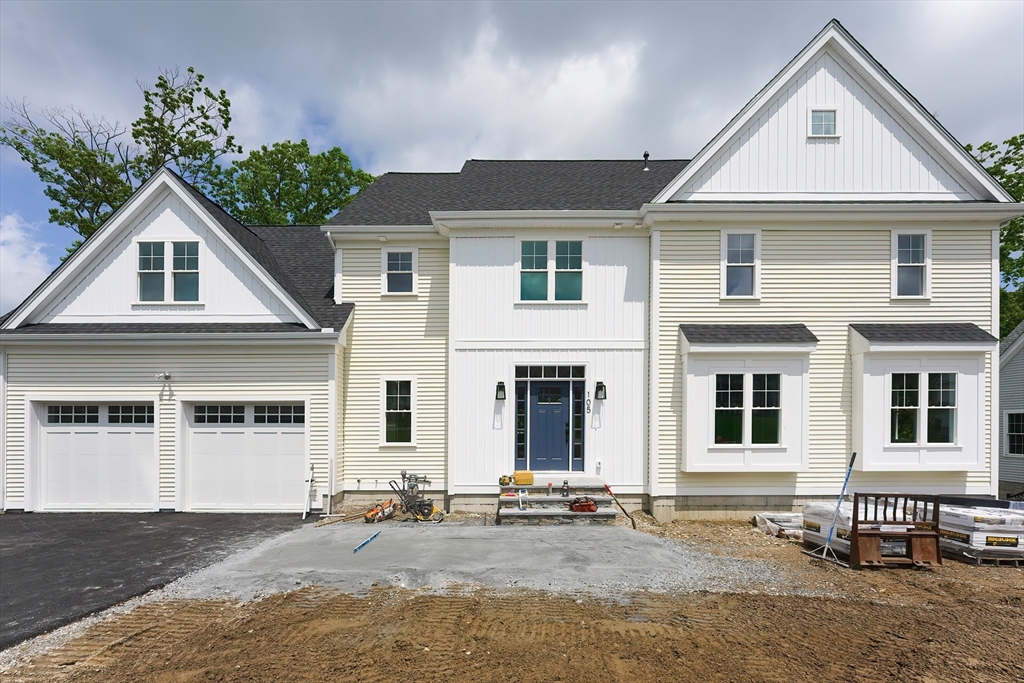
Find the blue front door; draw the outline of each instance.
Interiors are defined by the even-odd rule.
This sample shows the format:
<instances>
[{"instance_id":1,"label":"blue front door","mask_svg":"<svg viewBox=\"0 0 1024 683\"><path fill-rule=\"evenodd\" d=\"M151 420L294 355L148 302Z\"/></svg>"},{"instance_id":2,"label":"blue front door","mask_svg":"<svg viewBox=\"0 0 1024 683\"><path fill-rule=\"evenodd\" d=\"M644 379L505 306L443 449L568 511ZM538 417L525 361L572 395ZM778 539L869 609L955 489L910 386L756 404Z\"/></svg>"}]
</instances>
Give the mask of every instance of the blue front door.
<instances>
[{"instance_id":1,"label":"blue front door","mask_svg":"<svg viewBox=\"0 0 1024 683\"><path fill-rule=\"evenodd\" d=\"M532 381L530 385L530 429L529 450L531 470L569 471L570 408L569 395L570 382L546 382Z\"/></svg>"}]
</instances>

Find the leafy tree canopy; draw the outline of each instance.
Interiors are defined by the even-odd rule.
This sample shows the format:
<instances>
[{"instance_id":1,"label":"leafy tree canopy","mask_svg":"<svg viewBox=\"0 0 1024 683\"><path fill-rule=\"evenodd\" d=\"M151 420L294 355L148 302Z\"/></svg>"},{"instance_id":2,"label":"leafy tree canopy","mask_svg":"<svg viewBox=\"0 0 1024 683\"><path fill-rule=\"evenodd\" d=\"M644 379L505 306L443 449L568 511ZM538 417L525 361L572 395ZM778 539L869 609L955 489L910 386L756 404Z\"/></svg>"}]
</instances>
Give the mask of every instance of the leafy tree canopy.
<instances>
[{"instance_id":1,"label":"leafy tree canopy","mask_svg":"<svg viewBox=\"0 0 1024 683\"><path fill-rule=\"evenodd\" d=\"M1024 218L1016 218L1001 230L1000 267L1002 278L1002 287L1000 311L1000 337L1004 336L1024 318L1024 295L1021 291L1024 284ZM965 146L986 169L1017 202L1024 201L1024 134L1019 134L1003 142L1001 146L991 142L985 142L975 149L970 145Z\"/></svg>"},{"instance_id":2,"label":"leafy tree canopy","mask_svg":"<svg viewBox=\"0 0 1024 683\"><path fill-rule=\"evenodd\" d=\"M223 171L214 185L214 197L226 210L243 223L254 224L320 224L348 203L356 193L373 182L374 176L353 167L348 156L338 147L316 154L311 154L307 140L298 142L284 141L252 151L246 158L235 161Z\"/></svg>"}]
</instances>

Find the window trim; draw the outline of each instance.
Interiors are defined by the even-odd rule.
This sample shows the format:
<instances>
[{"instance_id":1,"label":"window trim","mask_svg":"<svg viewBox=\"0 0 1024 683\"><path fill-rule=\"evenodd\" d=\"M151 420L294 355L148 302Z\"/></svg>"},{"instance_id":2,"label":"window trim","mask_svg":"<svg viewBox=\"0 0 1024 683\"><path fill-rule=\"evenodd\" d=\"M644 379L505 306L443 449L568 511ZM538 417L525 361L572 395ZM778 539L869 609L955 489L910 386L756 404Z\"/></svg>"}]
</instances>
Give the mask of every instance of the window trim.
<instances>
[{"instance_id":1,"label":"window trim","mask_svg":"<svg viewBox=\"0 0 1024 683\"><path fill-rule=\"evenodd\" d=\"M131 305L133 309L152 307L166 308L187 307L181 310L192 310L205 307L204 299L205 285L206 278L202 274L204 264L206 260L204 256L205 242L197 236L184 237L178 236L159 236L139 235L132 238L132 247L134 262L135 283L134 288L134 299ZM174 292L173 243L195 242L199 245L197 256L199 260L199 271L176 271L179 272L199 272L198 300L192 301L180 301L173 298ZM139 273L156 271L139 271L139 243L147 243L162 242L164 246L164 298L160 301L142 301L140 295L140 282Z\"/></svg>"},{"instance_id":2,"label":"window trim","mask_svg":"<svg viewBox=\"0 0 1024 683\"><path fill-rule=\"evenodd\" d=\"M418 275L419 268L418 257L418 247L414 246L389 245L381 248L381 295L387 297L418 297L419 280ZM412 291L408 292L389 292L388 287L388 254L393 253L409 253L410 251L412 255Z\"/></svg>"},{"instance_id":3,"label":"window trim","mask_svg":"<svg viewBox=\"0 0 1024 683\"><path fill-rule=\"evenodd\" d=\"M890 369L885 373L886 408L886 419L891 420L893 408L892 402L892 379L894 374L911 375L916 374L918 378L918 404L915 409L917 413L916 427L917 426L916 440L912 442L892 442L891 423L884 424L884 448L896 449L945 448L958 448L962 446L960 422L962 373L958 369L922 368L917 370L907 369ZM953 432L954 440L950 442L928 442L927 431L928 410L942 406L929 406L929 376L933 374L952 374L956 377L955 382L953 414Z\"/></svg>"},{"instance_id":4,"label":"window trim","mask_svg":"<svg viewBox=\"0 0 1024 683\"><path fill-rule=\"evenodd\" d=\"M807 138L812 139L839 139L841 136L841 122L839 109L835 106L813 106L808 108L807 113ZM823 112L832 111L835 115L835 134L813 134L813 112Z\"/></svg>"},{"instance_id":5,"label":"window trim","mask_svg":"<svg viewBox=\"0 0 1024 683\"><path fill-rule=\"evenodd\" d=\"M513 303L516 306L559 306L586 307L588 303L588 282L587 237L568 234L544 238L525 236L516 236L515 241L515 287ZM547 283L547 298L543 300L525 300L521 298L522 250L522 242L546 242L548 246L547 269L548 276ZM582 272L581 299L577 300L555 300L556 260L556 242L574 242L581 242L581 271L561 271L565 272Z\"/></svg>"},{"instance_id":6,"label":"window trim","mask_svg":"<svg viewBox=\"0 0 1024 683\"><path fill-rule=\"evenodd\" d=\"M720 243L720 299L730 301L759 301L761 296L761 228L731 228L721 230ZM728 255L728 235L754 235L753 291L752 295L727 295ZM746 264L734 264L738 265L748 265Z\"/></svg>"},{"instance_id":7,"label":"window trim","mask_svg":"<svg viewBox=\"0 0 1024 683\"><path fill-rule=\"evenodd\" d=\"M1003 410L1002 431L1002 441L1001 456L1016 458L1024 458L1024 452L1018 454L1010 452L1010 415L1021 415L1024 420L1024 409L1019 410L1013 409Z\"/></svg>"},{"instance_id":8,"label":"window trim","mask_svg":"<svg viewBox=\"0 0 1024 683\"><path fill-rule=\"evenodd\" d=\"M891 289L890 296L892 300L907 300L911 301L918 300L931 300L932 248L932 233L930 228L904 229L892 229L891 234L890 273L890 283ZM899 295L898 290L898 243L900 235L924 235L924 282L922 295Z\"/></svg>"},{"instance_id":9,"label":"window trim","mask_svg":"<svg viewBox=\"0 0 1024 683\"><path fill-rule=\"evenodd\" d=\"M711 389L710 408L711 421L708 434L709 440L708 447L709 451L720 450L733 451L739 449L758 451L774 451L788 448L783 438L786 408L785 403L787 392L783 389L785 373L780 370L749 366L743 368L716 370L710 373L711 380L709 384ZM717 375L742 375L742 435L740 443L715 443L715 419L718 409L716 399ZM753 413L754 375L779 375L779 406L775 409L779 410L779 441L775 443L753 443Z\"/></svg>"},{"instance_id":10,"label":"window trim","mask_svg":"<svg viewBox=\"0 0 1024 683\"><path fill-rule=\"evenodd\" d=\"M388 449L401 448L413 448L417 446L417 377L405 375L405 376L390 375L380 377L379 400L379 447ZM386 437L386 393L388 381L410 381L411 415L411 442L387 442Z\"/></svg>"}]
</instances>

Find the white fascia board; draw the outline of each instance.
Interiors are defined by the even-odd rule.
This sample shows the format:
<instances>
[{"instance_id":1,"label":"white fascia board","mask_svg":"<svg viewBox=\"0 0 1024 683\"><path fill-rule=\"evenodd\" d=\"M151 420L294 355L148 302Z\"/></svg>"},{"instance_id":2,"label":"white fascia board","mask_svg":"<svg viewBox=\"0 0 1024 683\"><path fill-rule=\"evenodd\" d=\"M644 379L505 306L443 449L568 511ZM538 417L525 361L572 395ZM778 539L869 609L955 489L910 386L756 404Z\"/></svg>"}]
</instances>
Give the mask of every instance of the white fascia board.
<instances>
[{"instance_id":1,"label":"white fascia board","mask_svg":"<svg viewBox=\"0 0 1024 683\"><path fill-rule=\"evenodd\" d=\"M956 223L957 228L993 229L993 224L1002 224L1024 214L1024 203L962 203L940 202L927 204L911 203L862 203L830 202L802 203L781 202L761 203L673 203L663 204L646 204L639 210L645 224L659 229L702 228L697 223L725 222L780 223L796 228L807 227L815 230L848 229L848 223L855 223L864 228L891 229L895 223L920 222L939 227L941 223Z\"/></svg>"},{"instance_id":2,"label":"white fascia board","mask_svg":"<svg viewBox=\"0 0 1024 683\"><path fill-rule=\"evenodd\" d=\"M955 161L960 176L969 181L974 188L984 190L997 202L1014 202L1012 198L927 110L920 105L836 20L829 23L756 95L739 112L651 202L657 204L667 202L701 171L707 162L715 156L784 86L827 46L833 49L873 86L878 86L877 92L906 119L917 132L925 135L947 163Z\"/></svg>"},{"instance_id":3,"label":"white fascia board","mask_svg":"<svg viewBox=\"0 0 1024 683\"><path fill-rule=\"evenodd\" d=\"M203 346L271 345L278 343L291 346L346 345L342 339L348 328L347 322L346 327L339 333L330 328L315 332L247 333L156 333L62 334L0 335L0 347L11 348L20 346L37 347L42 345L53 346L99 346L122 345L140 346L145 345Z\"/></svg>"},{"instance_id":4,"label":"white fascia board","mask_svg":"<svg viewBox=\"0 0 1024 683\"><path fill-rule=\"evenodd\" d=\"M1024 335L1022 335L1011 344L1007 350L1000 354L999 368L1001 368L1008 364L1012 360L1024 349Z\"/></svg>"},{"instance_id":5,"label":"white fascia board","mask_svg":"<svg viewBox=\"0 0 1024 683\"><path fill-rule=\"evenodd\" d=\"M352 242L375 242L386 243L390 241L402 242L419 241L444 241L446 236L440 234L434 225L404 225L396 226L374 225L325 225L320 228L336 248L340 244Z\"/></svg>"},{"instance_id":6,"label":"white fascia board","mask_svg":"<svg viewBox=\"0 0 1024 683\"><path fill-rule=\"evenodd\" d=\"M816 344L810 343L775 344L694 344L687 341L681 332L680 349L680 355L695 354L723 354L751 356L759 356L769 354L796 354L803 355L808 354L816 350Z\"/></svg>"},{"instance_id":7,"label":"white fascia board","mask_svg":"<svg viewBox=\"0 0 1024 683\"><path fill-rule=\"evenodd\" d=\"M587 229L602 228L610 229L643 228L639 211L581 210L519 210L517 211L431 211L430 215L434 225L441 234L447 236L453 230L462 230L479 228L520 229L543 228Z\"/></svg>"}]
</instances>

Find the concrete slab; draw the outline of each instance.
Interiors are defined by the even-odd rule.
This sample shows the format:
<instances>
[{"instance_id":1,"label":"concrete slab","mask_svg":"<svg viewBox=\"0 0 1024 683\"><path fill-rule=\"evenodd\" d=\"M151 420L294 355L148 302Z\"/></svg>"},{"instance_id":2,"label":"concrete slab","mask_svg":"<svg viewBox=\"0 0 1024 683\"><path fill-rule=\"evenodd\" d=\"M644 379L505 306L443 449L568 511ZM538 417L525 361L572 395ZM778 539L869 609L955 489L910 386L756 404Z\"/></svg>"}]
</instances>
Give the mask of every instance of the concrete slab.
<instances>
[{"instance_id":1,"label":"concrete slab","mask_svg":"<svg viewBox=\"0 0 1024 683\"><path fill-rule=\"evenodd\" d=\"M254 546L268 538L301 526L300 514L71 513L0 514L0 650L164 585L192 571L222 559L239 550Z\"/></svg>"},{"instance_id":2,"label":"concrete slab","mask_svg":"<svg viewBox=\"0 0 1024 683\"><path fill-rule=\"evenodd\" d=\"M607 596L638 591L769 590L782 587L786 578L764 563L699 553L677 542L619 527L603 526L498 527L394 524L386 525L361 525L345 524L301 529L275 538L189 576L169 588L175 597L231 597L246 599L309 585L322 585L361 595L375 584L443 590L471 586L595 593ZM355 554L352 549L378 530L382 534Z\"/></svg>"}]
</instances>

